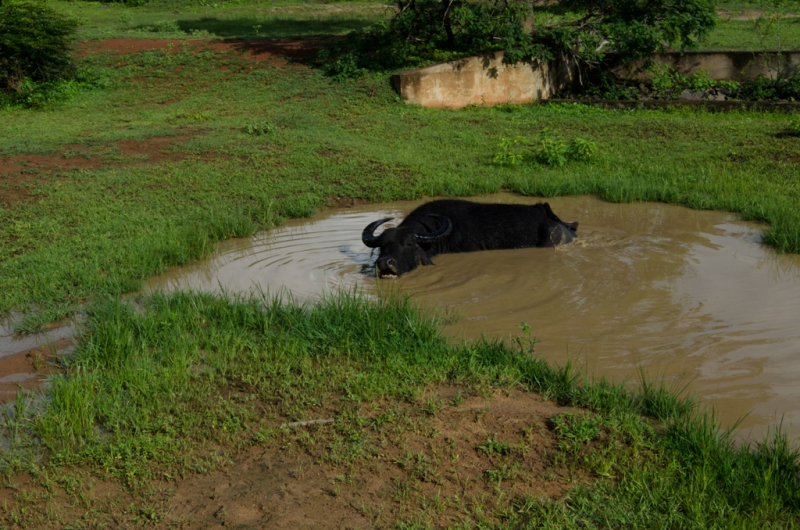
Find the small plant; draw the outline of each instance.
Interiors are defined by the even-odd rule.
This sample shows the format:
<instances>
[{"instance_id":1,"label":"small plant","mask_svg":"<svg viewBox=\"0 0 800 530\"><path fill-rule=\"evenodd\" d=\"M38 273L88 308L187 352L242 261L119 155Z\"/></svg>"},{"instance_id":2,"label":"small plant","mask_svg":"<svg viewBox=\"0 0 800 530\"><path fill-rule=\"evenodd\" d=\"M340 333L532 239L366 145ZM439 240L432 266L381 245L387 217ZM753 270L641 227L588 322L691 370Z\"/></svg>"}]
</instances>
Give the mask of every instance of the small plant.
<instances>
[{"instance_id":1,"label":"small plant","mask_svg":"<svg viewBox=\"0 0 800 530\"><path fill-rule=\"evenodd\" d=\"M534 337L532 337L532 331L530 326L527 323L523 322L517 326L522 332L522 336L514 336L510 339L517 345L518 351L521 356L529 356L534 353L534 345L540 341Z\"/></svg>"},{"instance_id":2,"label":"small plant","mask_svg":"<svg viewBox=\"0 0 800 530\"><path fill-rule=\"evenodd\" d=\"M716 83L720 88L724 89L731 93L731 95L735 95L739 92L741 84L738 81L721 80Z\"/></svg>"},{"instance_id":3,"label":"small plant","mask_svg":"<svg viewBox=\"0 0 800 530\"><path fill-rule=\"evenodd\" d=\"M443 400L430 398L425 403L423 407L423 411L430 416L434 416L446 406Z\"/></svg>"},{"instance_id":4,"label":"small plant","mask_svg":"<svg viewBox=\"0 0 800 530\"><path fill-rule=\"evenodd\" d=\"M277 127L270 122L261 122L257 123L253 123L246 125L245 132L250 135L257 136L271 135L277 133Z\"/></svg>"},{"instance_id":5,"label":"small plant","mask_svg":"<svg viewBox=\"0 0 800 530\"><path fill-rule=\"evenodd\" d=\"M493 163L503 166L514 166L525 161L553 167L560 167L571 161L581 161L587 159L596 153L598 147L593 142L577 138L567 142L551 133L546 127L539 135L533 144L528 144L522 136L511 139L502 138L498 146L498 150L493 158Z\"/></svg>"},{"instance_id":6,"label":"small plant","mask_svg":"<svg viewBox=\"0 0 800 530\"><path fill-rule=\"evenodd\" d=\"M599 427L600 423L600 418L590 414L581 415L569 412L550 418L554 425L555 431L559 438L561 448L567 451L578 451L582 445L597 438L600 433Z\"/></svg>"},{"instance_id":7,"label":"small plant","mask_svg":"<svg viewBox=\"0 0 800 530\"><path fill-rule=\"evenodd\" d=\"M524 155L520 149L523 141L523 137L517 137L512 139L502 138L501 139L498 145L498 150L493 159L493 163L503 166L513 166L523 161Z\"/></svg>"},{"instance_id":8,"label":"small plant","mask_svg":"<svg viewBox=\"0 0 800 530\"><path fill-rule=\"evenodd\" d=\"M790 128L793 133L800 135L800 115L795 115L791 121L790 124Z\"/></svg>"},{"instance_id":9,"label":"small plant","mask_svg":"<svg viewBox=\"0 0 800 530\"><path fill-rule=\"evenodd\" d=\"M673 69L662 64L656 64L651 68L653 89L659 97L671 94L686 84L686 79L680 74Z\"/></svg>"},{"instance_id":10,"label":"small plant","mask_svg":"<svg viewBox=\"0 0 800 530\"><path fill-rule=\"evenodd\" d=\"M570 160L583 160L590 157L596 153L596 144L579 138L575 138L567 144L567 158Z\"/></svg>"},{"instance_id":11,"label":"small plant","mask_svg":"<svg viewBox=\"0 0 800 530\"><path fill-rule=\"evenodd\" d=\"M132 16L129 12L124 12L117 18L121 28L126 30L130 30L132 26Z\"/></svg>"},{"instance_id":12,"label":"small plant","mask_svg":"<svg viewBox=\"0 0 800 530\"><path fill-rule=\"evenodd\" d=\"M149 31L157 33L183 33L176 21L160 21L148 27Z\"/></svg>"},{"instance_id":13,"label":"small plant","mask_svg":"<svg viewBox=\"0 0 800 530\"><path fill-rule=\"evenodd\" d=\"M549 129L545 128L540 134L533 152L533 160L540 164L555 167L561 167L569 161L581 161L593 155L596 151L596 144L582 139L576 138L567 143L550 133Z\"/></svg>"},{"instance_id":14,"label":"small plant","mask_svg":"<svg viewBox=\"0 0 800 530\"><path fill-rule=\"evenodd\" d=\"M492 482L500 484L505 480L513 480L520 476L521 471L519 463L516 462L510 465L504 464L499 468L495 469L490 469L485 471L486 478L488 482Z\"/></svg>"},{"instance_id":15,"label":"small plant","mask_svg":"<svg viewBox=\"0 0 800 530\"><path fill-rule=\"evenodd\" d=\"M494 454L505 456L511 455L511 448L508 444L496 441L496 434L489 438L488 437L486 444L478 447L490 456Z\"/></svg>"},{"instance_id":16,"label":"small plant","mask_svg":"<svg viewBox=\"0 0 800 530\"><path fill-rule=\"evenodd\" d=\"M717 82L716 80L709 78L709 72L706 70L700 69L689 77L687 80L688 86L692 91L706 91L712 89L716 86Z\"/></svg>"}]
</instances>

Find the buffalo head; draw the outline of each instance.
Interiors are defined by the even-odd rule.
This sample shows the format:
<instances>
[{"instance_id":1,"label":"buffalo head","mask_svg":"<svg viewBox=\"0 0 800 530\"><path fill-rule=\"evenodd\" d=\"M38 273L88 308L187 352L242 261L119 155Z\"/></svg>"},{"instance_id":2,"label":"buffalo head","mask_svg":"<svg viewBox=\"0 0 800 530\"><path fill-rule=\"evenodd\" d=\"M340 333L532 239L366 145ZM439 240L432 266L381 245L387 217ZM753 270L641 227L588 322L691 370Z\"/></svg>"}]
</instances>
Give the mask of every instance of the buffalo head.
<instances>
[{"instance_id":1,"label":"buffalo head","mask_svg":"<svg viewBox=\"0 0 800 530\"><path fill-rule=\"evenodd\" d=\"M416 223L416 226L401 226L387 229L377 237L373 233L380 225L394 218L382 219L369 224L363 231L362 240L367 247L373 248L380 247L380 254L375 265L381 278L392 278L413 270L420 264L433 265L427 252L431 245L444 239L449 235L453 227L452 221L447 217L430 213L429 217L437 219L440 225L436 230L432 230L424 223Z\"/></svg>"}]
</instances>

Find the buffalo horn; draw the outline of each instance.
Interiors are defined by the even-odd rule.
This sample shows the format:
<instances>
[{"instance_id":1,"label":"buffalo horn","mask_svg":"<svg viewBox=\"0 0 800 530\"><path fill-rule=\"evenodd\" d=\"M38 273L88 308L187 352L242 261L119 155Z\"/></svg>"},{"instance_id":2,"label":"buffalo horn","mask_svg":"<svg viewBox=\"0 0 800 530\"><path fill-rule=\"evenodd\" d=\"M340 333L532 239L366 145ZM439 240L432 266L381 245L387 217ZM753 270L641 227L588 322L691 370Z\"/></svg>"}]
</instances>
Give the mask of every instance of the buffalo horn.
<instances>
[{"instance_id":1,"label":"buffalo horn","mask_svg":"<svg viewBox=\"0 0 800 530\"><path fill-rule=\"evenodd\" d=\"M364 230L362 234L362 241L367 247L374 248L379 246L378 241L378 237L374 236L374 232L380 225L393 219L390 217L370 223Z\"/></svg>"},{"instance_id":2,"label":"buffalo horn","mask_svg":"<svg viewBox=\"0 0 800 530\"><path fill-rule=\"evenodd\" d=\"M421 243L434 243L441 240L449 235L453 227L452 221L447 217L435 214L429 214L429 216L437 218L442 222L442 226L437 232L429 234L419 234L415 233L416 240Z\"/></svg>"}]
</instances>

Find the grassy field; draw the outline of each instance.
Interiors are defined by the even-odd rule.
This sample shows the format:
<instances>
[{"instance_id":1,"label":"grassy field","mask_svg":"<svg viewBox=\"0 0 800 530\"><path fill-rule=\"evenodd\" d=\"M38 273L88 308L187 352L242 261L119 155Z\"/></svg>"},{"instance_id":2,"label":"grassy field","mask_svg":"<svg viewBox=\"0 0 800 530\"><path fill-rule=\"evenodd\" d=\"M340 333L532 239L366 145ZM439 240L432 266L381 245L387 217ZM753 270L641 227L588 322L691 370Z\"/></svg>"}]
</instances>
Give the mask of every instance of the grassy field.
<instances>
[{"instance_id":1,"label":"grassy field","mask_svg":"<svg viewBox=\"0 0 800 530\"><path fill-rule=\"evenodd\" d=\"M203 37L238 38L278 38L342 34L388 18L394 11L394 4L374 1L325 3L321 2L299 3L293 0L257 3L229 2L210 5L191 5L169 2L155 2L145 7L129 8L121 4L77 1L73 2L52 2L51 6L82 21L81 37L85 39L126 38L180 38ZM764 12L746 5L734 3L722 3L720 7L719 24L702 47L709 50L787 50L800 49L800 19L796 16L800 10L789 6L779 10L782 17L778 23L755 19Z\"/></svg>"},{"instance_id":2,"label":"grassy field","mask_svg":"<svg viewBox=\"0 0 800 530\"><path fill-rule=\"evenodd\" d=\"M215 241L269 227L282 218L308 215L336 195L378 202L440 195L463 196L496 192L504 188L525 195L595 194L609 201L653 200L732 211L771 224L765 241L784 251L800 252L800 186L796 170L800 144L789 131L790 116L741 112L721 115L689 111L606 111L580 106L510 106L444 111L408 106L399 101L385 76L336 84L314 69L269 61L254 62L236 51L220 52L178 45L129 55L91 54L80 62L107 83L107 88L88 91L53 109L4 111L0 127L0 153L6 157L0 192L9 198L0 213L0 311L40 309L32 323L51 320L93 297L132 291L148 276L208 253ZM535 165L499 167L491 163L501 138L532 137L545 128L565 138L581 137L599 145L595 160L554 168Z\"/></svg>"},{"instance_id":3,"label":"grassy field","mask_svg":"<svg viewBox=\"0 0 800 530\"><path fill-rule=\"evenodd\" d=\"M8 527L191 526L174 508L183 483L196 476L237 469L241 453L272 473L270 459L300 459L326 477L320 487L330 502L378 527L593 528L758 528L767 520L777 527L797 527L800 504L797 455L779 435L750 450L733 447L708 419L672 393L646 383L637 393L603 382L583 382L569 371L536 361L524 337L516 348L490 343L454 347L438 336L437 324L400 299L377 304L346 296L305 308L253 300L232 301L187 294L118 302L151 275L208 254L218 240L250 234L347 198L374 202L442 195L467 196L506 190L527 195L594 194L610 202L659 201L734 212L771 224L764 241L785 252L800 252L800 139L790 131L791 115L748 112L713 114L697 111L607 111L579 105L529 105L442 111L404 105L383 75L337 83L304 64L309 51L261 40L216 45L186 38L319 36L347 31L384 16L378 4L291 5L159 6L132 9L89 3L56 3L86 20L83 38L175 39L138 44L152 49L120 54L111 46L82 54L80 65L98 87L41 110L0 110L0 314L23 311L18 329L30 331L85 306L89 314L80 348L51 384L49 405L4 416L2 514ZM598 144L593 159L556 168L539 165L498 166L492 162L503 138L534 137L545 128L564 139L582 138ZM505 431L486 411L503 399L526 399L531 392L582 410L550 408L537 419ZM389 494L366 501L358 492L385 474ZM322 418L335 422L297 430L281 424ZM463 440L441 434L474 426L474 437ZM287 473L298 483L311 478L293 466ZM224 506L212 514L215 522L226 516Z\"/></svg>"},{"instance_id":4,"label":"grassy field","mask_svg":"<svg viewBox=\"0 0 800 530\"><path fill-rule=\"evenodd\" d=\"M82 21L80 37L86 39L129 38L179 38L202 37L237 38L278 38L341 34L361 28L386 18L392 10L386 3L368 2L316 3L280 2L256 3L225 3L210 5L173 5L165 3L138 8L115 3L83 2L52 2L51 6Z\"/></svg>"},{"instance_id":5,"label":"grassy field","mask_svg":"<svg viewBox=\"0 0 800 530\"><path fill-rule=\"evenodd\" d=\"M439 336L438 325L398 297L370 303L354 295L341 295L307 308L258 298L233 301L208 295L177 294L140 299L137 306L114 301L92 307L80 351L69 360L67 373L52 382L52 403L43 414L19 415L7 423L13 436L1 460L6 469L27 469L29 480L16 479L1 494L6 522L15 527L100 527L108 523L190 527L236 523L243 517L234 510L248 499L262 504L268 489L252 491L258 468L291 457L294 476L322 486L326 505L316 526L332 527L330 518L340 511L364 519L364 526L383 528L761 528L765 520L778 529L800 524L797 454L788 448L785 437L777 436L754 449L736 447L687 401L656 385L645 384L636 393L603 381L585 383L567 367L555 368L535 359L524 336L516 348L488 342L454 348ZM225 467L225 482L238 480L242 469L235 456L248 451L253 455L245 497L197 497L193 502L224 506L212 515L183 518L170 501L181 496L182 480ZM530 399L519 421L509 424L511 411L496 419L492 401L524 399L528 391L582 410L551 406L533 416ZM286 422L332 419L318 426L290 428ZM35 455L44 449L52 456L43 465ZM300 506L319 513L313 503ZM291 492L289 477L283 493Z\"/></svg>"}]
</instances>

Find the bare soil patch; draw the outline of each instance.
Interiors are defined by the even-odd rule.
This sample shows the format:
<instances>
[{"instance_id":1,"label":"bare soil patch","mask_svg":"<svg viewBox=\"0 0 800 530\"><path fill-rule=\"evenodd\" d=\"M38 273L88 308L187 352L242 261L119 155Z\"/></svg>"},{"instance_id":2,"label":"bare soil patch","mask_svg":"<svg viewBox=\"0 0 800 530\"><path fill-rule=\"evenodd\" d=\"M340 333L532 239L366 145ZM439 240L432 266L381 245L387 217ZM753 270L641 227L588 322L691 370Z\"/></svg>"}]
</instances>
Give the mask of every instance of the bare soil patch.
<instances>
[{"instance_id":1,"label":"bare soil patch","mask_svg":"<svg viewBox=\"0 0 800 530\"><path fill-rule=\"evenodd\" d=\"M115 482L79 469L81 487L45 489L28 475L11 480L13 486L0 490L0 503L7 502L6 513L25 514L25 520L39 528L55 528L69 522L111 523L121 529L144 523L160 528L389 528L401 521L418 522L431 527L448 527L466 519L498 520L498 511L522 497L546 503L559 498L576 485L591 481L587 473L566 465L549 418L576 409L551 403L534 394L517 390L501 391L490 397L461 397L462 388L440 387L425 395L425 405L393 402L370 403L359 407L366 418L358 435L352 432L346 437L361 436L366 443L359 458L337 458L344 426L338 422L280 429L277 436L262 445L250 447L233 458L229 464L207 474L193 474L184 479L154 481L144 498L130 493ZM326 416L334 410L324 410L319 413Z\"/></svg>"},{"instance_id":2,"label":"bare soil patch","mask_svg":"<svg viewBox=\"0 0 800 530\"><path fill-rule=\"evenodd\" d=\"M119 54L135 53L144 51L161 50L167 53L178 53L186 49L196 52L205 51L212 51L220 53L237 52L243 57L254 61L281 60L287 58L301 60L313 57L321 46L331 41L332 37L307 37L288 39L223 39L219 40L199 39L110 39L98 41L85 41L77 51L78 58L94 53L108 52Z\"/></svg>"},{"instance_id":3,"label":"bare soil patch","mask_svg":"<svg viewBox=\"0 0 800 530\"><path fill-rule=\"evenodd\" d=\"M546 401L534 394L514 390L488 399L473 396L456 407L447 407L414 428L403 429L400 422L383 431L375 456L352 465L332 465L326 462L320 447L290 450L253 448L237 458L223 470L190 478L176 488L170 518L198 528L344 528L389 527L399 520L426 520L438 527L448 527L462 520L466 512L486 512L488 516L505 502L516 497L533 495L546 500L561 498L573 485L587 481L584 475L572 475L554 465L553 458L557 451L555 437L547 426L549 417L572 410ZM509 447L509 454L503 455L482 449L490 439ZM459 389L441 387L435 395L440 399L452 399ZM299 427L315 433L332 429L328 424Z\"/></svg>"},{"instance_id":4,"label":"bare soil patch","mask_svg":"<svg viewBox=\"0 0 800 530\"><path fill-rule=\"evenodd\" d=\"M77 170L91 170L103 167L120 167L146 163L151 164L182 160L192 155L171 151L172 146L188 139L189 135L157 137L142 140L125 140L99 146L89 146L78 144L65 144L58 153L47 155L18 155L7 157L0 157L0 205L9 205L29 200L31 196L30 188L40 177ZM218 154L206 154L204 158L213 158L223 156Z\"/></svg>"}]
</instances>

